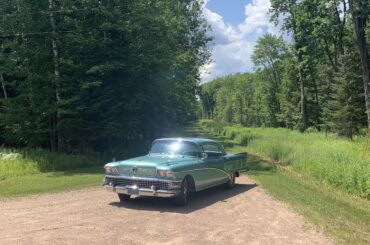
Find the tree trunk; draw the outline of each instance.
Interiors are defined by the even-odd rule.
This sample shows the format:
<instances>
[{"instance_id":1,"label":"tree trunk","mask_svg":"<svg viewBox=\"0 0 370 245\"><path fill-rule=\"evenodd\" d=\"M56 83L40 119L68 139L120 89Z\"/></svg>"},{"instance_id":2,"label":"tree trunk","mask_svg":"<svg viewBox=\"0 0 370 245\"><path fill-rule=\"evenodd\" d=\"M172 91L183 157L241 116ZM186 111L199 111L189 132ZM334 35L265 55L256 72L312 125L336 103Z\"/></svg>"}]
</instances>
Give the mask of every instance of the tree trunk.
<instances>
[{"instance_id":1,"label":"tree trunk","mask_svg":"<svg viewBox=\"0 0 370 245\"><path fill-rule=\"evenodd\" d=\"M8 98L6 89L5 84L4 78L2 73L0 73L0 79L3 92L3 95L5 100Z\"/></svg>"},{"instance_id":2,"label":"tree trunk","mask_svg":"<svg viewBox=\"0 0 370 245\"><path fill-rule=\"evenodd\" d=\"M307 128L307 113L306 108L307 110L306 102L305 85L305 81L302 69L300 67L299 74L300 80L300 84L301 102L300 100L301 106L301 113L302 119L301 117L302 123L302 129L304 132Z\"/></svg>"},{"instance_id":3,"label":"tree trunk","mask_svg":"<svg viewBox=\"0 0 370 245\"><path fill-rule=\"evenodd\" d=\"M304 131L306 130L308 126L307 113L307 104L305 88L306 84L305 85L305 80L304 69L301 67L303 63L302 55L299 47L296 40L296 48L298 63L299 68L298 69L299 73L300 89L300 95L301 115L301 121L302 125L301 126L301 130Z\"/></svg>"},{"instance_id":4,"label":"tree trunk","mask_svg":"<svg viewBox=\"0 0 370 245\"><path fill-rule=\"evenodd\" d=\"M60 91L60 80L59 61L59 57L58 36L56 22L54 14L55 9L55 5L54 0L48 0L49 2L49 16L52 29L52 45L54 61L54 73L55 91L56 103L57 107L56 112L55 127L57 143L57 148L59 152L63 149L63 145L62 136L60 125L60 115L59 108L61 99L59 89Z\"/></svg>"},{"instance_id":5,"label":"tree trunk","mask_svg":"<svg viewBox=\"0 0 370 245\"><path fill-rule=\"evenodd\" d=\"M370 104L369 93L370 71L370 63L368 49L367 45L365 32L367 21L367 16L358 12L360 11L356 9L356 7L361 8L361 6L354 6L353 0L349 0L350 10L351 8L352 17L354 25L357 38L357 42L359 49L361 59L363 74L363 79L364 93L366 108L368 128L370 129ZM362 4L356 3L360 5Z\"/></svg>"},{"instance_id":6,"label":"tree trunk","mask_svg":"<svg viewBox=\"0 0 370 245\"><path fill-rule=\"evenodd\" d=\"M301 117L301 121L302 125L301 130L304 131L307 129L308 121L306 101L305 86L305 82L304 69L302 66L303 62L300 44L301 43L297 36L297 30L294 11L292 9L295 4L290 3L294 5L289 7L291 8L290 12L293 21L292 26L293 24L293 34L295 45L295 50L297 53L296 55L298 63L298 67L300 84L300 93Z\"/></svg>"}]
</instances>

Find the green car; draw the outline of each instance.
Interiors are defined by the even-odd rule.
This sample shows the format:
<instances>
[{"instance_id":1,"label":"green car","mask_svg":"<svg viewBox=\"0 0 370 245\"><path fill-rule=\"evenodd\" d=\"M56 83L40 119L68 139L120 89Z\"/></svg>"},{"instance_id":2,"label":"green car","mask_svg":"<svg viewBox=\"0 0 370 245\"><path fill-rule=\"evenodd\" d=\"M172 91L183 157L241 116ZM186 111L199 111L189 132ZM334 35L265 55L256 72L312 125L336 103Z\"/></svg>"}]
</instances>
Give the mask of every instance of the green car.
<instances>
[{"instance_id":1,"label":"green car","mask_svg":"<svg viewBox=\"0 0 370 245\"><path fill-rule=\"evenodd\" d=\"M147 155L122 161L114 162L106 164L104 168L106 173L104 180L104 186L106 190L117 193L121 202L128 201L131 196L146 196L172 198L177 205L186 205L189 192L196 192L219 185L224 185L229 188L235 187L235 177L239 177L240 173L247 170L246 153L236 154L226 154L222 145L210 139L192 138L164 138L153 141L150 151Z\"/></svg>"}]
</instances>

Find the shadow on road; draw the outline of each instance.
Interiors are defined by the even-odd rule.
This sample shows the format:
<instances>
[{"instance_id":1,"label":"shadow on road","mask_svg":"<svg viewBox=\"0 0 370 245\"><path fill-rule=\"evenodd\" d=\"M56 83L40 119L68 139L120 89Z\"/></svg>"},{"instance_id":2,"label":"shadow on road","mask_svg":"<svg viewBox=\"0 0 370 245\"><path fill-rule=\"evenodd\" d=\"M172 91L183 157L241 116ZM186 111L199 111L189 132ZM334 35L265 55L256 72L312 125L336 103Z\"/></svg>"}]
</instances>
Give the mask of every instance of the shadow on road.
<instances>
[{"instance_id":1,"label":"shadow on road","mask_svg":"<svg viewBox=\"0 0 370 245\"><path fill-rule=\"evenodd\" d=\"M185 214L202 209L211 205L218 202L228 202L228 199L250 190L257 186L256 184L237 184L233 189L227 190L222 187L223 186L216 187L199 192L193 193L189 196L188 204L183 207L177 207L170 199L145 197L134 198L129 201L125 203L117 202L111 202L110 205L115 206L119 208L123 208L139 210L144 210L164 212L183 213Z\"/></svg>"}]
</instances>

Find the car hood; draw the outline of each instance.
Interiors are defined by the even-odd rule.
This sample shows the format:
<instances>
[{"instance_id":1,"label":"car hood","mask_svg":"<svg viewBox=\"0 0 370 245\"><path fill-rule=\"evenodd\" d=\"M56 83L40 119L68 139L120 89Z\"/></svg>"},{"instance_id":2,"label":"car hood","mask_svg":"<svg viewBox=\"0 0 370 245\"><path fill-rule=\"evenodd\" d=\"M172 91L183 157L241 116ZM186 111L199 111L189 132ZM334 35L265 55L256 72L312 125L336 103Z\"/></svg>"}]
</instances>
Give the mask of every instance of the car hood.
<instances>
[{"instance_id":1,"label":"car hood","mask_svg":"<svg viewBox=\"0 0 370 245\"><path fill-rule=\"evenodd\" d=\"M106 166L116 167L120 174L138 176L156 176L157 172L157 169L171 169L172 166L184 163L196 161L196 158L192 157L182 156L176 155L172 156L166 155L148 155L121 161L106 164Z\"/></svg>"}]
</instances>

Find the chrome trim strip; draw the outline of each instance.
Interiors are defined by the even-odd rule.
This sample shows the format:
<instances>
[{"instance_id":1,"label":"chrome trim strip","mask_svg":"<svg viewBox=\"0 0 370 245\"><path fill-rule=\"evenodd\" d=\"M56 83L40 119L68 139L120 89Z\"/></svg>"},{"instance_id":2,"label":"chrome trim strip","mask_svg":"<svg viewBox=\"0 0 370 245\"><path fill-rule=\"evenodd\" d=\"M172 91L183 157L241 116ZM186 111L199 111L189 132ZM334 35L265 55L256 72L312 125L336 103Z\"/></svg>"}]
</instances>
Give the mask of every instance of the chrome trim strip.
<instances>
[{"instance_id":1,"label":"chrome trim strip","mask_svg":"<svg viewBox=\"0 0 370 245\"><path fill-rule=\"evenodd\" d=\"M104 176L106 177L115 179L119 179L136 180L151 181L155 181L171 183L175 182L176 183L181 183L181 181L171 180L171 179L153 178L146 177L130 176L125 176L109 175Z\"/></svg>"},{"instance_id":2,"label":"chrome trim strip","mask_svg":"<svg viewBox=\"0 0 370 245\"><path fill-rule=\"evenodd\" d=\"M165 190L155 190L143 188L138 188L138 196L146 196L159 197L163 197L168 198L177 196L180 192L180 190L173 190L169 191ZM128 189L131 188L137 188L137 186L118 186L104 185L104 188L108 191L117 193L124 194L128 195Z\"/></svg>"},{"instance_id":3,"label":"chrome trim strip","mask_svg":"<svg viewBox=\"0 0 370 245\"><path fill-rule=\"evenodd\" d=\"M175 172L175 174L179 173L190 172L204 170L217 170L224 173L229 177L231 176L229 173L221 169L215 168L201 168L197 169L194 169L188 170L177 172Z\"/></svg>"}]
</instances>

